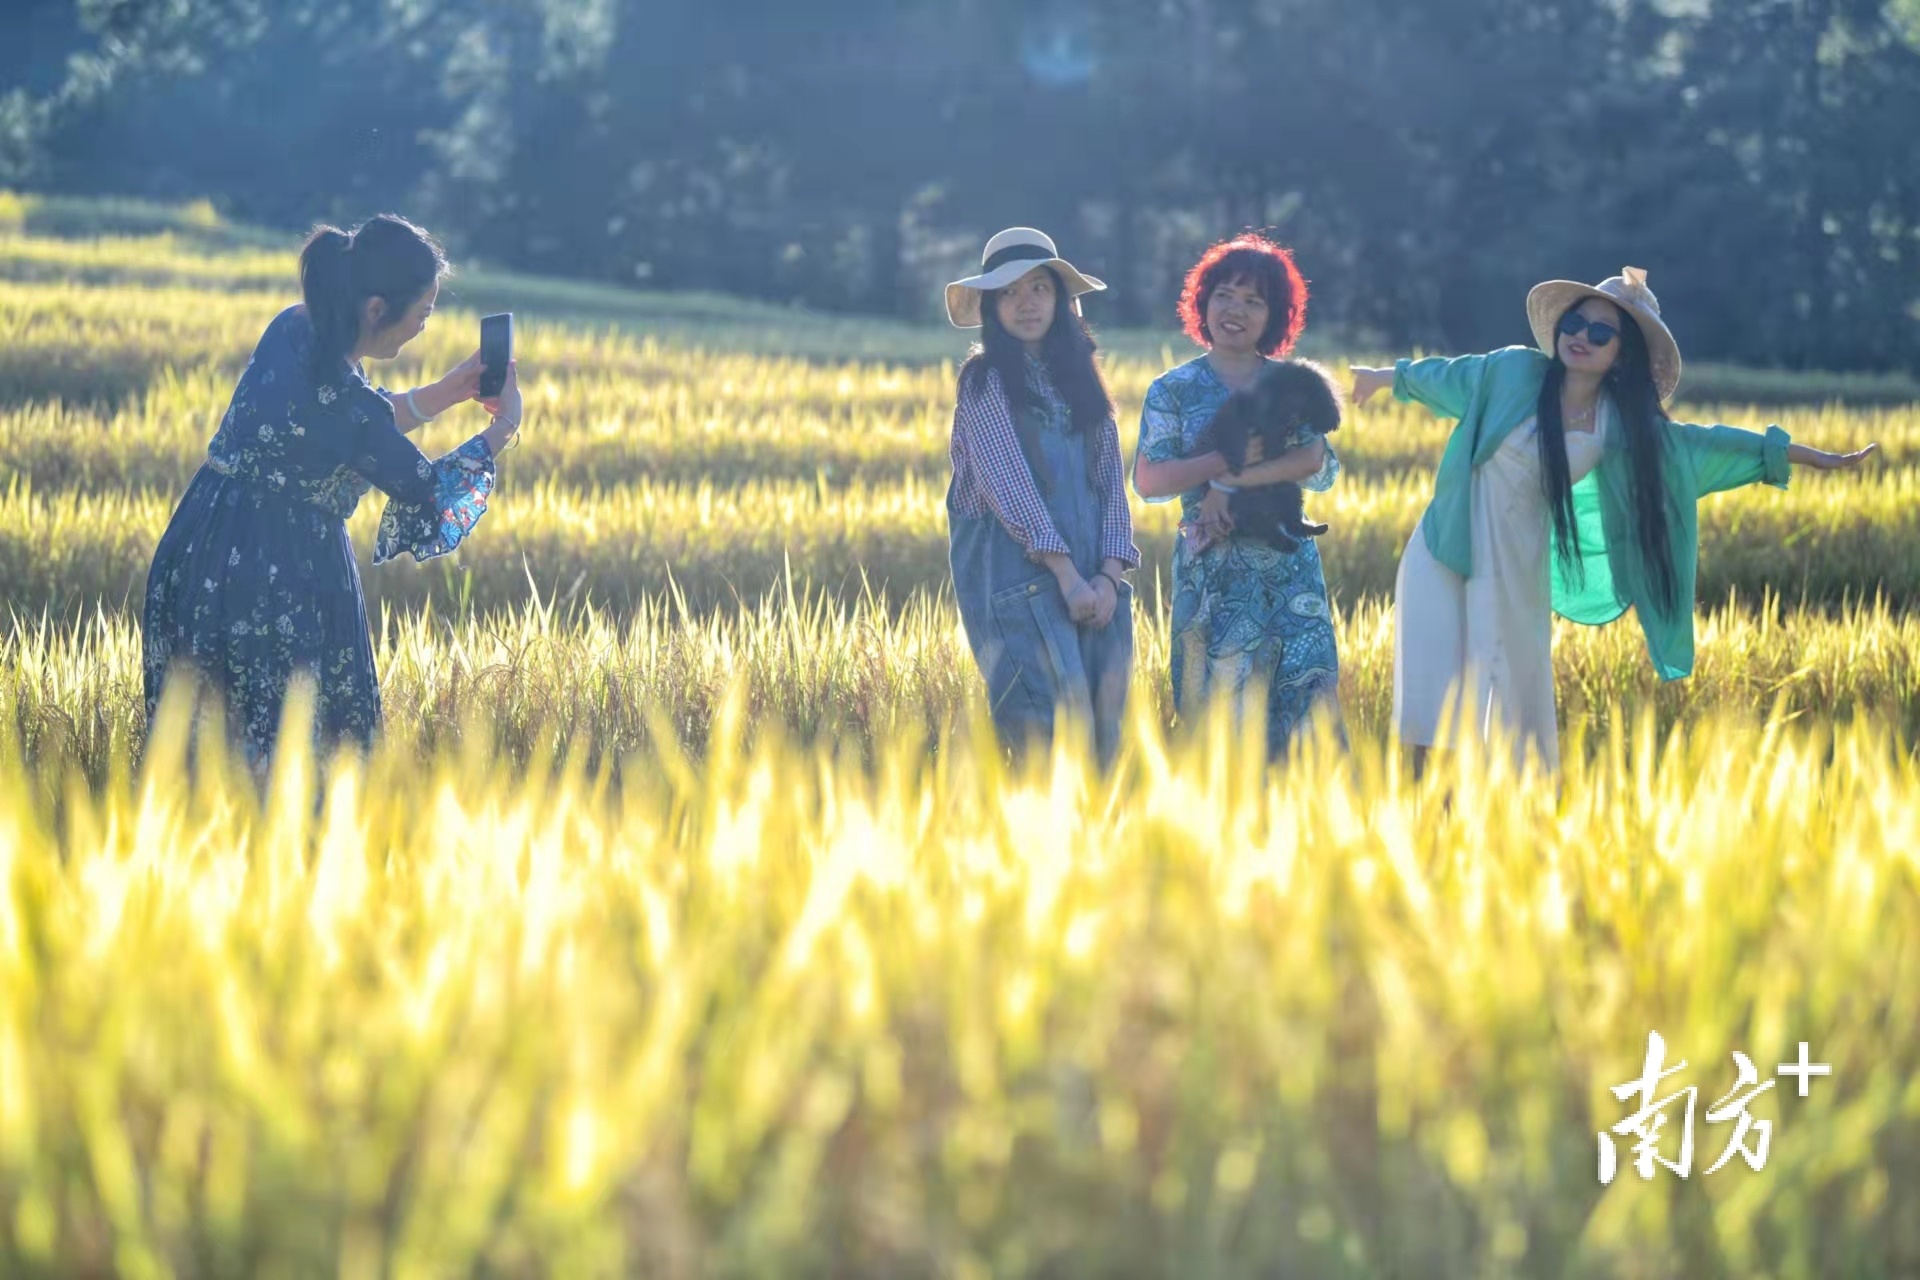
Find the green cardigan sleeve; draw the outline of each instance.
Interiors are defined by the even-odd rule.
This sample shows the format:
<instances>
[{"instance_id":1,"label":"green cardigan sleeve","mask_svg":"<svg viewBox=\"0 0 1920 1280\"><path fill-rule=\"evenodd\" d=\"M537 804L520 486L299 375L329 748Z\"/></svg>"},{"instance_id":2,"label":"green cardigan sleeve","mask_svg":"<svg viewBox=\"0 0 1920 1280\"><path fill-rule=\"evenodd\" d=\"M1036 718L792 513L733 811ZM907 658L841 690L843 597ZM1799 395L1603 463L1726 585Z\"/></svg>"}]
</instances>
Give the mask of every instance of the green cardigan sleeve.
<instances>
[{"instance_id":1,"label":"green cardigan sleeve","mask_svg":"<svg viewBox=\"0 0 1920 1280\"><path fill-rule=\"evenodd\" d=\"M1680 444L1688 457L1697 497L1756 483L1764 483L1783 489L1789 486L1790 468L1787 457L1790 434L1775 424L1762 433L1724 425L1706 426L1673 423Z\"/></svg>"},{"instance_id":2,"label":"green cardigan sleeve","mask_svg":"<svg viewBox=\"0 0 1920 1280\"><path fill-rule=\"evenodd\" d=\"M1458 419L1465 415L1480 381L1489 357L1481 354L1456 357L1429 357L1417 360L1402 358L1396 361L1393 394L1397 400L1421 403L1443 417Z\"/></svg>"}]
</instances>

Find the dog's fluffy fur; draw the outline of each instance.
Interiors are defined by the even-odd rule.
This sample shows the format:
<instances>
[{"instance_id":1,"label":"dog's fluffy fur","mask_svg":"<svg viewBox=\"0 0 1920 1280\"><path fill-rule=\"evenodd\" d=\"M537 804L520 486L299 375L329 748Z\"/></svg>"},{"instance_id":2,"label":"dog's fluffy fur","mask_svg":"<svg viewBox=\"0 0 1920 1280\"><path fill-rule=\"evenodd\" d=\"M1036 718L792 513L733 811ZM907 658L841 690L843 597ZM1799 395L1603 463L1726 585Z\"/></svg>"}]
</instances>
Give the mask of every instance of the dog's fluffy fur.
<instances>
[{"instance_id":1,"label":"dog's fluffy fur","mask_svg":"<svg viewBox=\"0 0 1920 1280\"><path fill-rule=\"evenodd\" d=\"M1291 359L1272 362L1251 387L1232 394L1219 410L1213 422L1214 443L1236 472L1244 469L1250 440L1261 439L1263 461L1337 430L1342 414L1339 392L1328 371L1309 361ZM1261 541L1287 552L1299 550L1301 539L1326 533L1329 526L1309 522L1304 515L1304 494L1298 483L1284 482L1242 490L1230 496L1228 511L1233 523L1232 536Z\"/></svg>"}]
</instances>

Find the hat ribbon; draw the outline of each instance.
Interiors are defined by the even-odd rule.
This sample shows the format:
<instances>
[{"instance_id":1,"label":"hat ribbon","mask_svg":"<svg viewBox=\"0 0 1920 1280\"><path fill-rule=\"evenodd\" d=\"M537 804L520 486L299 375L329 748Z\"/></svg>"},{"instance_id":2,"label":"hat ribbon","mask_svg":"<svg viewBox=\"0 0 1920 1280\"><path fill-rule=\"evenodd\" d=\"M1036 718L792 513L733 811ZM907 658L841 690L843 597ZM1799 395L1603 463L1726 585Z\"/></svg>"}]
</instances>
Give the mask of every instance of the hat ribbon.
<instances>
[{"instance_id":1,"label":"hat ribbon","mask_svg":"<svg viewBox=\"0 0 1920 1280\"><path fill-rule=\"evenodd\" d=\"M1030 244L1017 244L1006 247L987 258L981 268L983 275L1011 262L1024 261L1044 262L1051 260L1055 255L1047 251L1044 247Z\"/></svg>"}]
</instances>

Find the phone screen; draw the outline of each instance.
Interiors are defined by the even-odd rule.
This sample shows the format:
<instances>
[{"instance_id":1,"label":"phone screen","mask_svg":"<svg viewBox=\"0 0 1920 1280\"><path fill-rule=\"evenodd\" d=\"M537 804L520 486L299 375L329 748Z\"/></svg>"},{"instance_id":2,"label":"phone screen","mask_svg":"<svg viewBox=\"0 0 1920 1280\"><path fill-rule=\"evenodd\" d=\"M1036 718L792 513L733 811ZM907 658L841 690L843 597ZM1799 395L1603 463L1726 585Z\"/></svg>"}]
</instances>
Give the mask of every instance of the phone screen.
<instances>
[{"instance_id":1,"label":"phone screen","mask_svg":"<svg viewBox=\"0 0 1920 1280\"><path fill-rule=\"evenodd\" d=\"M481 396L489 398L499 395L503 388L509 364L513 357L513 329L511 313L500 313L483 317L481 321L481 356L484 367L478 389Z\"/></svg>"}]
</instances>

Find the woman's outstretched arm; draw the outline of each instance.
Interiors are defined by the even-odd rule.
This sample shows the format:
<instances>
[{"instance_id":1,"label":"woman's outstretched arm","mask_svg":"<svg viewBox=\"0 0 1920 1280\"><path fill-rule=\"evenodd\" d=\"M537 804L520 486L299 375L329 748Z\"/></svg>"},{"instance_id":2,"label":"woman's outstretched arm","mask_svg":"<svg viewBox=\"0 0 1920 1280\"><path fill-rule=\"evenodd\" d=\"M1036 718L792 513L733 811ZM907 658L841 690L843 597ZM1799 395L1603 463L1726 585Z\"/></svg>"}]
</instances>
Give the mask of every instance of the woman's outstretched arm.
<instances>
[{"instance_id":1,"label":"woman's outstretched arm","mask_svg":"<svg viewBox=\"0 0 1920 1280\"><path fill-rule=\"evenodd\" d=\"M1849 454L1834 453L1791 442L1789 434L1776 425L1759 432L1725 425L1706 426L1673 422L1671 429L1689 457L1696 497L1762 482L1786 489L1792 465L1821 470L1853 469L1878 450L1876 443Z\"/></svg>"},{"instance_id":2,"label":"woman's outstretched arm","mask_svg":"<svg viewBox=\"0 0 1920 1280\"><path fill-rule=\"evenodd\" d=\"M1381 367L1351 366L1352 383L1351 390L1351 401L1357 408L1378 393L1391 389L1394 381L1395 370L1391 367Z\"/></svg>"},{"instance_id":3,"label":"woman's outstretched arm","mask_svg":"<svg viewBox=\"0 0 1920 1280\"><path fill-rule=\"evenodd\" d=\"M1390 367L1353 366L1352 398L1356 408L1381 390L1390 390L1398 400L1421 403L1442 417L1459 418L1465 415L1490 361L1508 358L1517 348L1507 348L1499 352L1451 357L1401 358Z\"/></svg>"},{"instance_id":4,"label":"woman's outstretched arm","mask_svg":"<svg viewBox=\"0 0 1920 1280\"><path fill-rule=\"evenodd\" d=\"M1846 470L1856 468L1868 457L1878 451L1878 444L1874 442L1859 450L1844 454L1825 451L1798 444L1790 444L1787 450L1787 458L1790 464L1809 467L1817 470Z\"/></svg>"}]
</instances>

